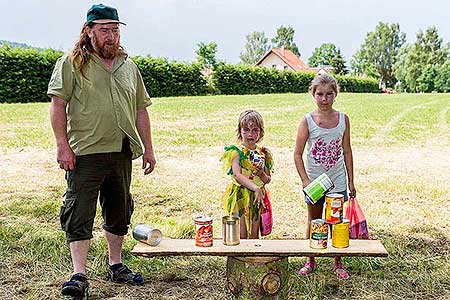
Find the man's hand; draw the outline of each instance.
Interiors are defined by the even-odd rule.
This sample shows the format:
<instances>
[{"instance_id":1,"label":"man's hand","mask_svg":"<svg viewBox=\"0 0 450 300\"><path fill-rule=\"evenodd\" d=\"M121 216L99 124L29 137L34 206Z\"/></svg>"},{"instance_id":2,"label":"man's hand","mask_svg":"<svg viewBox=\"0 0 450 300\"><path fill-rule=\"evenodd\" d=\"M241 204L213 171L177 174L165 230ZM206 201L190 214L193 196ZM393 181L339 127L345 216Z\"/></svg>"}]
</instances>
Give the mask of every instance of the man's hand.
<instances>
[{"instance_id":1,"label":"man's hand","mask_svg":"<svg viewBox=\"0 0 450 300\"><path fill-rule=\"evenodd\" d=\"M76 159L75 155L68 143L61 145L57 145L57 161L59 164L60 168L66 170L64 171L74 170L76 163Z\"/></svg>"},{"instance_id":2,"label":"man's hand","mask_svg":"<svg viewBox=\"0 0 450 300\"><path fill-rule=\"evenodd\" d=\"M143 157L142 169L144 169L144 175L150 174L154 169L156 162L153 151L149 151L145 150Z\"/></svg>"}]
</instances>

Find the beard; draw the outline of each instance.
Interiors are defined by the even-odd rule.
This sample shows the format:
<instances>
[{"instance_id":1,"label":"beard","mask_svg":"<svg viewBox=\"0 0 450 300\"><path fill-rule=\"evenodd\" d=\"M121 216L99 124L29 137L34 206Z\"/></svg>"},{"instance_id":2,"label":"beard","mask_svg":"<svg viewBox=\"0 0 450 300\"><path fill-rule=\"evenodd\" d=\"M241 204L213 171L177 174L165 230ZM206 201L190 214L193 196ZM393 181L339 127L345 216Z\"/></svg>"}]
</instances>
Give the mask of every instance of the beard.
<instances>
[{"instance_id":1,"label":"beard","mask_svg":"<svg viewBox=\"0 0 450 300\"><path fill-rule=\"evenodd\" d=\"M93 47L98 56L103 59L113 59L119 56L120 50L120 39L118 39L116 43L106 42L106 41L101 44L96 37L95 33L92 37L92 41Z\"/></svg>"}]
</instances>

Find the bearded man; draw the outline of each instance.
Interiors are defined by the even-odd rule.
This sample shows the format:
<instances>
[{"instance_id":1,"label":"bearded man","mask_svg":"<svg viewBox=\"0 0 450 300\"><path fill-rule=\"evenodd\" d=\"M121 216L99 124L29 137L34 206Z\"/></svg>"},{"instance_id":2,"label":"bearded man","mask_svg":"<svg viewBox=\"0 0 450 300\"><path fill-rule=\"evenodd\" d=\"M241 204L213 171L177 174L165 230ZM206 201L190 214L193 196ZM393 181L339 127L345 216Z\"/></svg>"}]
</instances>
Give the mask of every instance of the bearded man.
<instances>
[{"instance_id":1,"label":"bearded man","mask_svg":"<svg viewBox=\"0 0 450 300\"><path fill-rule=\"evenodd\" d=\"M73 266L73 273L69 281L62 285L62 294L74 297L86 296L89 285L86 274L86 264L98 199L102 210L104 235L107 241L109 253L107 275L112 281L133 284L141 284L143 280L142 276L133 272L122 263L122 247L124 237L127 233L134 207L130 192L132 160L142 155L142 166L145 175L151 173L156 163L152 146L150 122L146 108L151 103L138 68L125 52L120 43L120 22L116 8L100 4L91 6L87 13L87 19L81 31L80 37L71 53L63 56L56 63L49 85L47 94L51 97L51 123L57 144L57 161L61 169L66 171L67 190L60 214L61 227L65 231L70 250ZM144 147L142 151L141 141Z\"/></svg>"}]
</instances>

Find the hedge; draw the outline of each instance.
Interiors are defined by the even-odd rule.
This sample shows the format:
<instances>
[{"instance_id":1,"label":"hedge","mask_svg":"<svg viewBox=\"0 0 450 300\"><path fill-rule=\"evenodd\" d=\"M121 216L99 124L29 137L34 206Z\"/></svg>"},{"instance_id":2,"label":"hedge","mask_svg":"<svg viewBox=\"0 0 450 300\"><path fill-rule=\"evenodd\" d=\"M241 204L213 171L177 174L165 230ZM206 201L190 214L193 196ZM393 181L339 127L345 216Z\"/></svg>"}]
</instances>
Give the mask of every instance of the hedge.
<instances>
[{"instance_id":1,"label":"hedge","mask_svg":"<svg viewBox=\"0 0 450 300\"><path fill-rule=\"evenodd\" d=\"M139 57L132 58L139 68L146 86L151 97L182 96L191 96L204 95L212 92L218 94L250 94L273 93L300 93L307 92L309 85L315 74L308 72L278 71L278 70L252 66L220 64L213 73L211 81L214 87L209 86L202 73L202 65L173 62L161 58ZM50 101L46 95L47 87L56 60L64 53L60 51L13 48L6 45L0 48L0 102L29 102ZM349 76L335 76L341 85L341 91L348 92L378 92L378 84L376 80Z\"/></svg>"},{"instance_id":2,"label":"hedge","mask_svg":"<svg viewBox=\"0 0 450 300\"><path fill-rule=\"evenodd\" d=\"M56 61L64 52L49 49L42 51L34 49L13 48L6 45L0 48L0 98L0 103L33 102L44 102L49 100L46 94L48 84ZM196 95L204 95L207 91L206 81L203 77L201 71L201 66L197 64L187 64L170 62L164 59L145 57L134 57L133 59L140 69L146 86L151 97L179 96Z\"/></svg>"},{"instance_id":3,"label":"hedge","mask_svg":"<svg viewBox=\"0 0 450 300\"><path fill-rule=\"evenodd\" d=\"M220 94L253 94L276 93L284 93L288 92L295 93L302 93L307 92L310 84L316 73L306 72L280 71L278 70L252 66L238 65L221 65L215 71L213 75L213 80L215 87ZM365 79L354 76L342 76L336 75L341 91L346 92L378 92L378 81L374 79Z\"/></svg>"},{"instance_id":4,"label":"hedge","mask_svg":"<svg viewBox=\"0 0 450 300\"><path fill-rule=\"evenodd\" d=\"M145 85L151 97L184 96L194 96L206 94L207 90L206 81L202 75L202 67L198 64L188 64L173 62L169 62L165 59L161 58L139 57L134 57L133 59L141 71Z\"/></svg>"},{"instance_id":5,"label":"hedge","mask_svg":"<svg viewBox=\"0 0 450 300\"><path fill-rule=\"evenodd\" d=\"M7 102L11 103L20 102L31 102L48 101L46 94L47 88L56 60L64 53L50 49L48 50L40 51L32 48L28 49L14 48L4 45L0 50L0 102Z\"/></svg>"},{"instance_id":6,"label":"hedge","mask_svg":"<svg viewBox=\"0 0 450 300\"><path fill-rule=\"evenodd\" d=\"M379 85L377 80L372 78L362 78L357 76L341 75L334 75L339 84L340 90L342 92L365 93L379 93Z\"/></svg>"}]
</instances>

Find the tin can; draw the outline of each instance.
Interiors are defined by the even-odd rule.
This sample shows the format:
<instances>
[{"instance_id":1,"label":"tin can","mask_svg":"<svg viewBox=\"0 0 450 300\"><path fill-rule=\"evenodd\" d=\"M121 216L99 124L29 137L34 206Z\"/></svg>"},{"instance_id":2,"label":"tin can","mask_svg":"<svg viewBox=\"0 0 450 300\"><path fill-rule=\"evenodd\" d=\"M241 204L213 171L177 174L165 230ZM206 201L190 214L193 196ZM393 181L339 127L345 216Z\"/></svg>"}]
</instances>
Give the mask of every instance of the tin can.
<instances>
[{"instance_id":1,"label":"tin can","mask_svg":"<svg viewBox=\"0 0 450 300\"><path fill-rule=\"evenodd\" d=\"M332 246L336 248L345 248L349 247L349 220L347 219L343 219L341 223L333 225L332 234Z\"/></svg>"},{"instance_id":2,"label":"tin can","mask_svg":"<svg viewBox=\"0 0 450 300\"><path fill-rule=\"evenodd\" d=\"M315 219L311 221L310 232L310 247L314 249L323 249L327 248L328 234L328 224L322 219Z\"/></svg>"},{"instance_id":3,"label":"tin can","mask_svg":"<svg viewBox=\"0 0 450 300\"><path fill-rule=\"evenodd\" d=\"M213 244L213 234L212 217L200 216L194 219L195 231L195 244L196 246L205 247L211 247Z\"/></svg>"},{"instance_id":4,"label":"tin can","mask_svg":"<svg viewBox=\"0 0 450 300\"><path fill-rule=\"evenodd\" d=\"M343 218L343 212L344 196L340 194L334 193L330 194L325 195L325 221L330 224L334 224L341 223Z\"/></svg>"},{"instance_id":5,"label":"tin can","mask_svg":"<svg viewBox=\"0 0 450 300\"><path fill-rule=\"evenodd\" d=\"M234 216L224 216L222 219L222 224L223 244L226 245L238 245L240 242L240 222L238 217Z\"/></svg>"},{"instance_id":6,"label":"tin can","mask_svg":"<svg viewBox=\"0 0 450 300\"><path fill-rule=\"evenodd\" d=\"M137 240L147 244L151 246L156 246L161 242L162 238L162 234L160 230L144 224L139 224L134 227L134 228L132 232L133 237Z\"/></svg>"},{"instance_id":7,"label":"tin can","mask_svg":"<svg viewBox=\"0 0 450 300\"><path fill-rule=\"evenodd\" d=\"M334 184L328 176L324 173L323 173L304 188L303 191L308 201L312 204L314 204L320 199L329 191L334 187Z\"/></svg>"}]
</instances>

